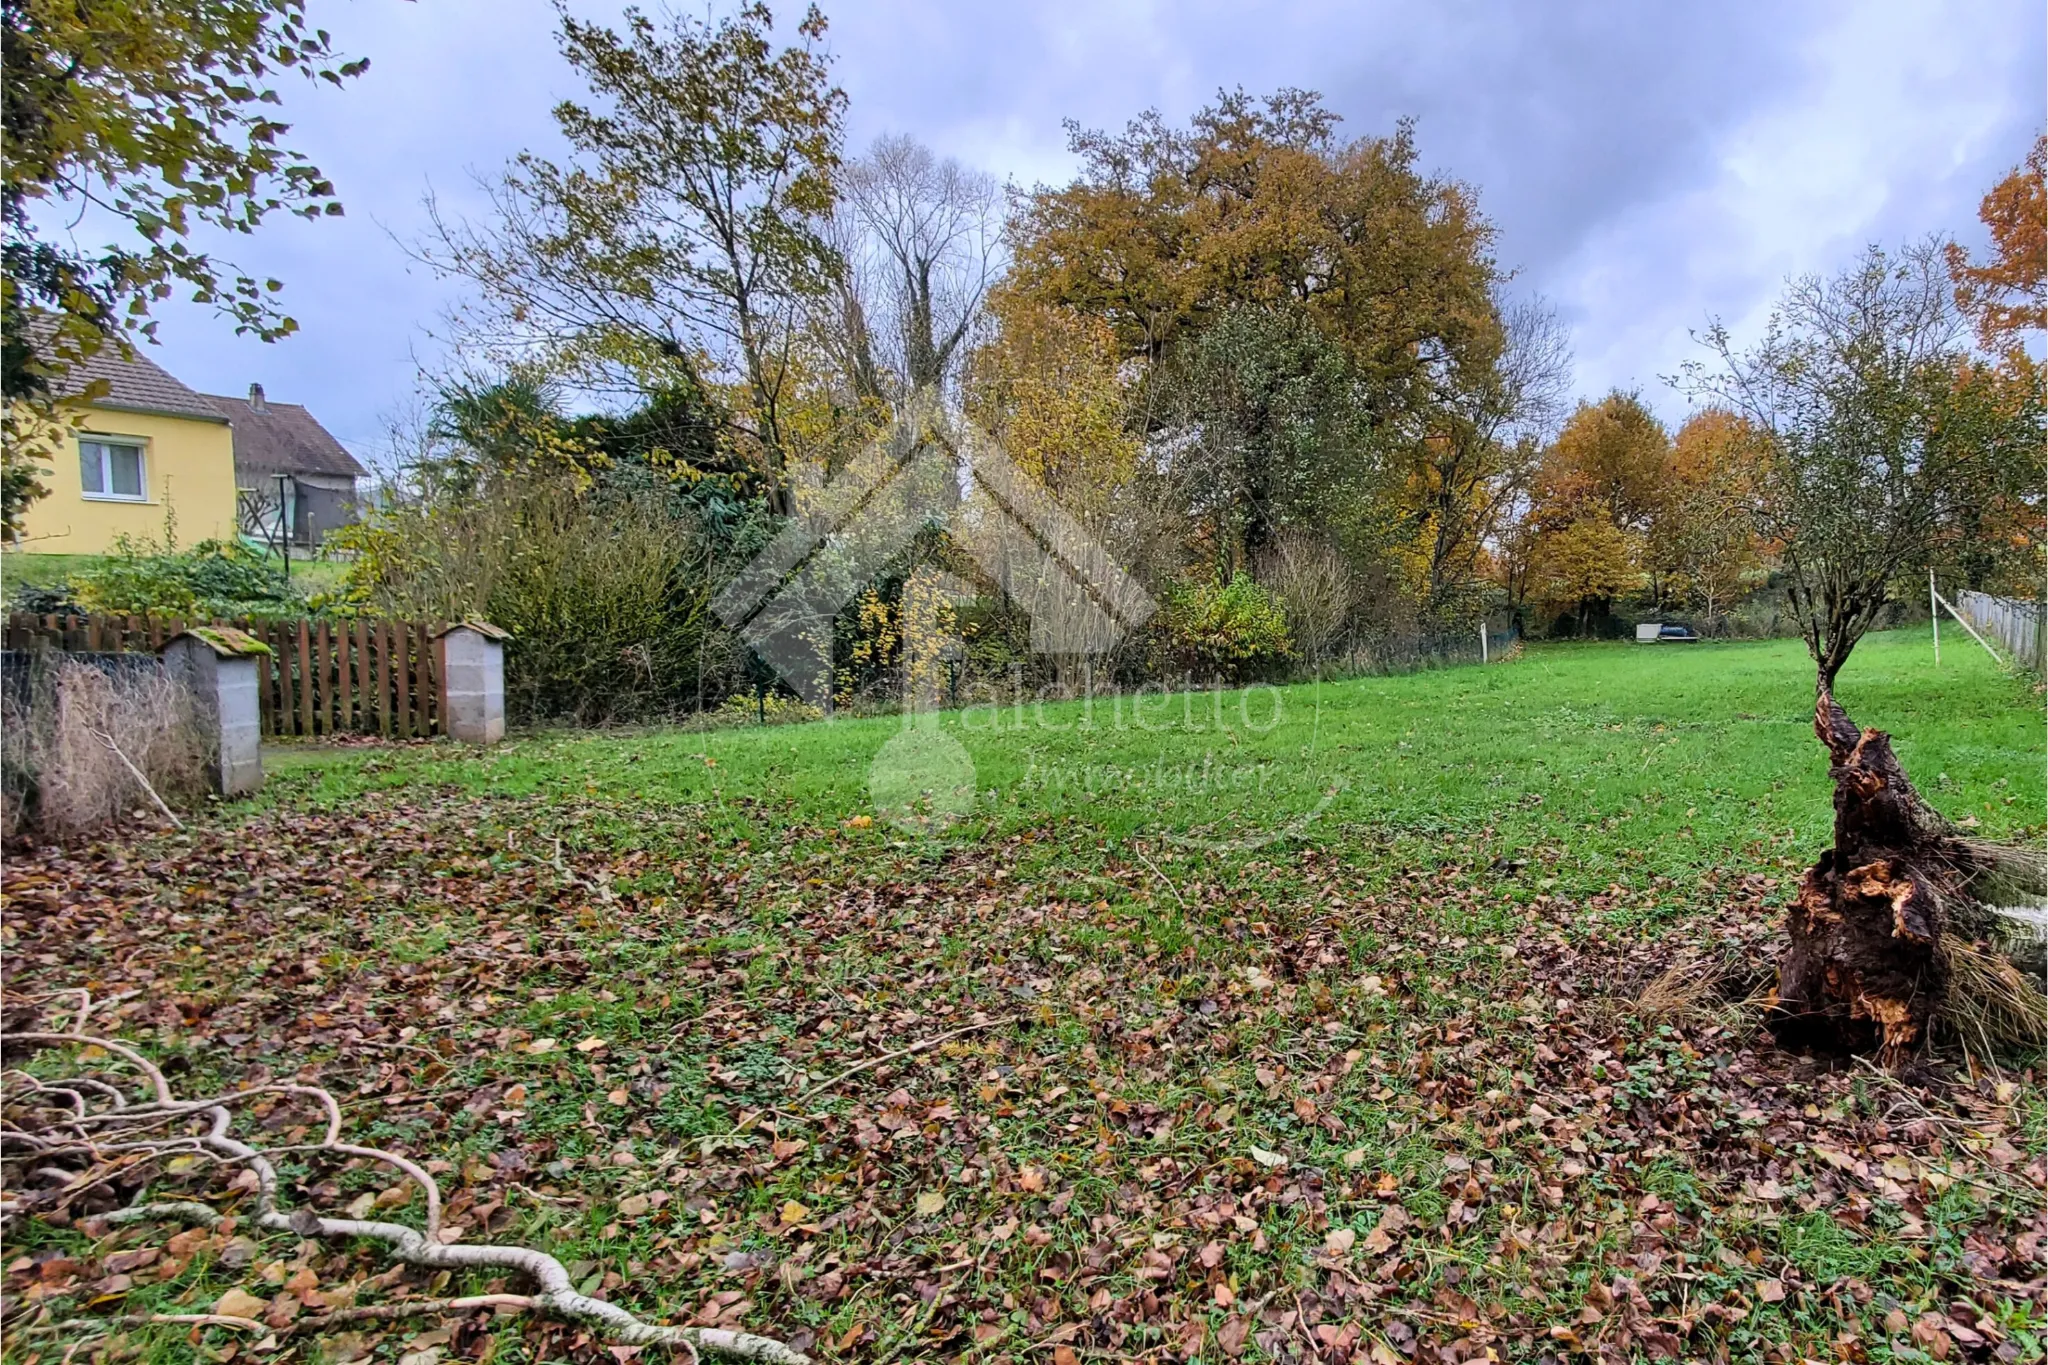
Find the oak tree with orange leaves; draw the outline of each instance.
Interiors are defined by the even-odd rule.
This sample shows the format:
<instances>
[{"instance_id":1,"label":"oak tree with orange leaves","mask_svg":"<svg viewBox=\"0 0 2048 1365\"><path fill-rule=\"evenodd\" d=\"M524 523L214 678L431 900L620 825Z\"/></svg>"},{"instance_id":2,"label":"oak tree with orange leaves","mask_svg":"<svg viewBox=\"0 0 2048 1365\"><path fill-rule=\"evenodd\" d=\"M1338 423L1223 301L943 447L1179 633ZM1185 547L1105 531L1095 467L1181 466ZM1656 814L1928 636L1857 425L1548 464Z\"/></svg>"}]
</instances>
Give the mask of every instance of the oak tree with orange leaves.
<instances>
[{"instance_id":1,"label":"oak tree with orange leaves","mask_svg":"<svg viewBox=\"0 0 2048 1365\"><path fill-rule=\"evenodd\" d=\"M1991 239L1991 257L1979 264L1960 243L1948 243L1946 255L1959 306L1975 323L1980 345L2012 365L2029 365L2023 342L2048 330L2048 182L2048 135L2038 137L2024 164L2015 168L1984 196L1978 214Z\"/></svg>"}]
</instances>

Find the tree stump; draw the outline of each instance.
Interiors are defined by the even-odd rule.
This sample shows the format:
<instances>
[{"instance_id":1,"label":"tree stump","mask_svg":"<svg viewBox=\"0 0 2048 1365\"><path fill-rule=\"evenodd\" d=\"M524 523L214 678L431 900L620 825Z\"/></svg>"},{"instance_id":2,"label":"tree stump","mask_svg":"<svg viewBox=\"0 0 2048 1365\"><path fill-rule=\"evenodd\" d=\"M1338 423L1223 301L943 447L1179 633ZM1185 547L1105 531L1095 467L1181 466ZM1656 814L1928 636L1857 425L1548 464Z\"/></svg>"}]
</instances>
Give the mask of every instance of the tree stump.
<instances>
[{"instance_id":1,"label":"tree stump","mask_svg":"<svg viewBox=\"0 0 2048 1365\"><path fill-rule=\"evenodd\" d=\"M1783 957L1770 1025L1781 1046L1833 1054L1879 1050L1890 1061L1924 1038L1949 986L1940 937L1968 902L1967 885L1978 870L1976 855L1916 793L1883 731L1858 728L1824 686L1818 694L1814 730L1830 751L1835 813L1834 843L1806 873L1788 917L1790 944Z\"/></svg>"}]
</instances>

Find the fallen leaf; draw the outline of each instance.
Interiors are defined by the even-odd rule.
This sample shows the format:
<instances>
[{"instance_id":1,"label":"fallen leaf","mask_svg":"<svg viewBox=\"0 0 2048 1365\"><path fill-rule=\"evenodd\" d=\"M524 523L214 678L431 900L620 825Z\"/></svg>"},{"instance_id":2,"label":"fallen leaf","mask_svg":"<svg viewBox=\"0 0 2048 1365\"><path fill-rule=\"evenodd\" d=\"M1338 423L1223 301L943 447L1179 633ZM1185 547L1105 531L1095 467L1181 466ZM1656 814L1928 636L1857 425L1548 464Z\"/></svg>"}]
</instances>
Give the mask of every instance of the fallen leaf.
<instances>
[{"instance_id":1,"label":"fallen leaf","mask_svg":"<svg viewBox=\"0 0 2048 1365\"><path fill-rule=\"evenodd\" d=\"M1242 1354L1251 1328L1251 1320L1239 1315L1232 1315L1217 1329L1216 1336L1218 1347L1227 1356L1235 1357Z\"/></svg>"},{"instance_id":2,"label":"fallen leaf","mask_svg":"<svg viewBox=\"0 0 2048 1365\"><path fill-rule=\"evenodd\" d=\"M229 1289L215 1301L212 1311L219 1315L249 1319L256 1319L268 1309L268 1301L254 1296L238 1286Z\"/></svg>"}]
</instances>

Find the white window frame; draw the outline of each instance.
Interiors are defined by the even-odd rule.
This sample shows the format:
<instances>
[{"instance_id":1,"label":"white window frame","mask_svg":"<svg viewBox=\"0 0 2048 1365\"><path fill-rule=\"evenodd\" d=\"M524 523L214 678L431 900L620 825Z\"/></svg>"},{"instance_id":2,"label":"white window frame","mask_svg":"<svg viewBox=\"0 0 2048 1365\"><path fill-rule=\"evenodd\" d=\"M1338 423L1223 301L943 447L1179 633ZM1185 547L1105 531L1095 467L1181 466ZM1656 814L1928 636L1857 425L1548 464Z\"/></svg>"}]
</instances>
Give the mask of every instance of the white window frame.
<instances>
[{"instance_id":1,"label":"white window frame","mask_svg":"<svg viewBox=\"0 0 2048 1365\"><path fill-rule=\"evenodd\" d=\"M81 479L81 496L87 500L129 503L146 503L150 502L149 491L147 441L140 439L88 433L79 435ZM105 451L113 446L132 450L136 453L139 493L133 495L113 492L112 463ZM101 447L100 468L102 491L94 492L84 488L83 465L88 444Z\"/></svg>"}]
</instances>

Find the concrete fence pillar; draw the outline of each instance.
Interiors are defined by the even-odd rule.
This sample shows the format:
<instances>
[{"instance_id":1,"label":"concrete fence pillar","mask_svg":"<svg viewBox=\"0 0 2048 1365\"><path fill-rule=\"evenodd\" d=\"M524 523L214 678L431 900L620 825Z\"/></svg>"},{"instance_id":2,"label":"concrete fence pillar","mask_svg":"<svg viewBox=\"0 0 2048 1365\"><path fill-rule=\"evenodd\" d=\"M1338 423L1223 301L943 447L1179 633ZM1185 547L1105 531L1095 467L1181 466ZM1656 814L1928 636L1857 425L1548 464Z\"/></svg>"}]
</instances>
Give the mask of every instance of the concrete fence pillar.
<instances>
[{"instance_id":1,"label":"concrete fence pillar","mask_svg":"<svg viewBox=\"0 0 2048 1365\"><path fill-rule=\"evenodd\" d=\"M165 644L161 652L167 673L181 682L193 700L195 721L204 729L213 783L222 794L233 796L254 791L262 785L261 728L258 687L259 664L269 648L237 629L205 626L180 633Z\"/></svg>"},{"instance_id":2,"label":"concrete fence pillar","mask_svg":"<svg viewBox=\"0 0 2048 1365\"><path fill-rule=\"evenodd\" d=\"M502 740L505 732L503 646L510 634L484 622L467 621L444 628L435 638L442 733L462 742L489 746Z\"/></svg>"}]
</instances>

